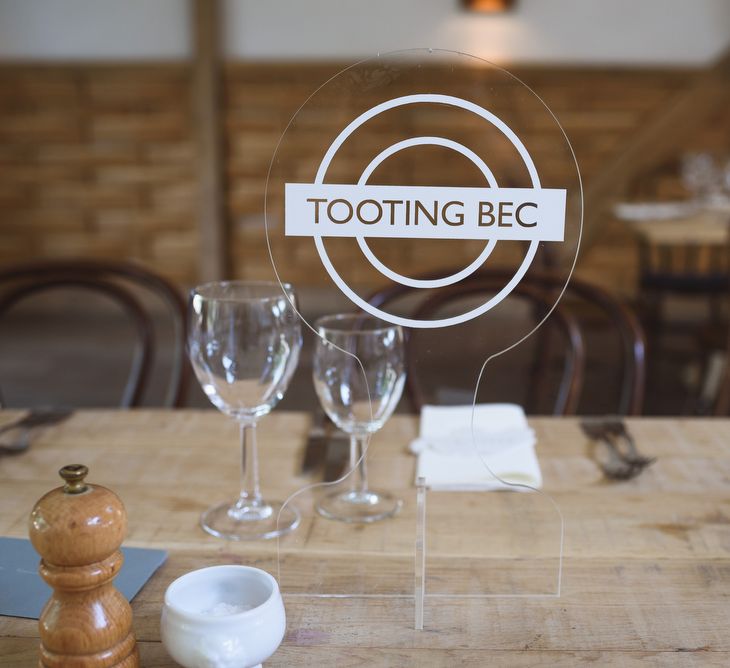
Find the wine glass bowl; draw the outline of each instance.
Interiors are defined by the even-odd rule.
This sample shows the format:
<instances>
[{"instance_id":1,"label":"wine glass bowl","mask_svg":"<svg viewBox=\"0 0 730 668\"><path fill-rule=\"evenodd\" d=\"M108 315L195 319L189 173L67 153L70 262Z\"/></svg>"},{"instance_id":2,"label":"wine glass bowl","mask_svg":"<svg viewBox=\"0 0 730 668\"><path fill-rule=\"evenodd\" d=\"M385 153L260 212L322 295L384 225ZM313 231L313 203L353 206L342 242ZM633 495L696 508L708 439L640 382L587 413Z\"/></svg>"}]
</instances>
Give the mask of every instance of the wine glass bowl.
<instances>
[{"instance_id":1,"label":"wine glass bowl","mask_svg":"<svg viewBox=\"0 0 730 668\"><path fill-rule=\"evenodd\" d=\"M342 314L320 318L315 324L318 338L315 344L313 367L313 379L316 392L323 408L333 422L351 437L350 456L349 489L344 492L337 490L322 497L317 503L317 511L325 517L349 522L372 522L392 516L399 511L402 501L385 492L372 490L368 487L366 453L369 437L381 428L393 412L402 394L405 378L403 333L400 327L369 316L357 314Z\"/></svg>"},{"instance_id":2,"label":"wine glass bowl","mask_svg":"<svg viewBox=\"0 0 730 668\"><path fill-rule=\"evenodd\" d=\"M242 450L242 490L236 502L221 504L206 511L201 518L202 527L211 534L229 539L271 538L293 530L299 524L299 514L290 504L283 508L280 502L265 501L260 494L258 475L258 455L256 445L256 426L258 419L269 413L283 396L296 368L301 344L301 332L295 306L295 295L291 286L262 282L229 281L204 284L194 289L190 297L188 352L194 370L204 392L216 408L239 422Z\"/></svg>"}]
</instances>

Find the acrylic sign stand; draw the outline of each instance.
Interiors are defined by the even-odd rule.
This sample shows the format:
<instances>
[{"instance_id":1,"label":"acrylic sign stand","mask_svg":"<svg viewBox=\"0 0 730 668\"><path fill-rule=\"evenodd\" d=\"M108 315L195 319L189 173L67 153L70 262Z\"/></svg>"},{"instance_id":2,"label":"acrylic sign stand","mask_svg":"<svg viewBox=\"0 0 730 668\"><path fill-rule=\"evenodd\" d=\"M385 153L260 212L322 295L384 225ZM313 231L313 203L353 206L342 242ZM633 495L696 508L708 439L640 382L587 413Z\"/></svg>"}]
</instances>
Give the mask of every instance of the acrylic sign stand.
<instances>
[{"instance_id":1,"label":"acrylic sign stand","mask_svg":"<svg viewBox=\"0 0 730 668\"><path fill-rule=\"evenodd\" d=\"M418 49L386 54L354 65L328 80L308 98L289 123L276 148L267 180L265 222L271 259L279 282L335 286L337 296L317 301L317 291L301 291L300 313L363 312L402 327L408 340L408 369L417 369L419 385L430 404L477 405L501 400L501 385L510 380L499 366L525 352L542 357L541 374L553 373L549 353L556 339L551 317L573 272L582 230L582 193L573 151L555 116L528 86L504 70L470 55L434 49ZM372 436L361 457L368 467L372 485L392 491L404 501L397 516L363 525L330 520L317 513L321 497L353 482L357 465L335 482L304 485L287 499L303 515L300 528L278 540L278 575L284 595L356 598L390 597L414 600L416 629L441 623L432 601L447 598L539 597L560 595L564 524L556 501L530 481L490 468L493 460L483 447L483 427L473 409L455 427L455 446L481 472L480 485L514 490L492 493L462 486L461 491L437 491L426 481L414 479L415 456L404 469L401 445L417 434L399 433L388 423ZM303 318L307 346L326 340L334 360L364 374L362 361ZM537 303L534 273L539 268L559 277L562 289L544 288ZM454 360L472 359L465 367Z\"/></svg>"}]
</instances>

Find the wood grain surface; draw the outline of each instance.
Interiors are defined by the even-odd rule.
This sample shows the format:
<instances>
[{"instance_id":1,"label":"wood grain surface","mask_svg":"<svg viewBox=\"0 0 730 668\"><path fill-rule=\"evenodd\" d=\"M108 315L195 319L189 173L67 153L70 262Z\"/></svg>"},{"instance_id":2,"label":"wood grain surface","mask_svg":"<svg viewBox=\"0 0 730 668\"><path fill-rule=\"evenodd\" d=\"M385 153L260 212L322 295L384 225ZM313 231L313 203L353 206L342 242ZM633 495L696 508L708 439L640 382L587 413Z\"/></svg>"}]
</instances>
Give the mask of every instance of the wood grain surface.
<instances>
[{"instance_id":1,"label":"wood grain surface","mask_svg":"<svg viewBox=\"0 0 730 668\"><path fill-rule=\"evenodd\" d=\"M283 644L266 666L730 666L730 419L634 419L627 422L642 452L659 460L635 481L604 482L575 419L532 418L546 489L558 503L565 518L565 556L561 597L428 598L423 631L415 631L412 592L413 480L415 462L405 448L418 429L415 418L395 416L373 440L369 457L374 484L399 492L406 502L401 516L369 533L312 516L305 493L296 500L304 514L301 528L282 543L282 589L308 594L321 587L340 587L355 593L382 593L384 597L336 599L286 594L287 633ZM164 591L172 580L191 569L222 563L249 563L277 573L276 543L226 543L205 535L197 526L201 510L237 492L237 435L235 425L214 411L80 411L65 423L42 431L26 454L0 459L0 535L27 536L27 517L36 500L57 484L57 469L69 462L89 465L88 481L109 487L122 497L129 515L128 545L168 549L169 558L133 601L134 625L143 667L174 667L159 640L159 616ZM460 586L461 571L482 574L473 581L482 593L522 592L549 583L555 572L555 517L544 512L522 570L515 555L524 549L513 513L540 498L536 495L485 493L471 496L479 514L466 512L464 495L428 494L431 588ZM262 482L265 495L281 498L311 481L296 475L309 423L309 415L276 412L260 423ZM0 666L32 666L37 659L38 633L36 620L0 617ZM481 512L490 531L479 534L467 532ZM0 412L0 424L18 417L18 412Z\"/></svg>"}]
</instances>

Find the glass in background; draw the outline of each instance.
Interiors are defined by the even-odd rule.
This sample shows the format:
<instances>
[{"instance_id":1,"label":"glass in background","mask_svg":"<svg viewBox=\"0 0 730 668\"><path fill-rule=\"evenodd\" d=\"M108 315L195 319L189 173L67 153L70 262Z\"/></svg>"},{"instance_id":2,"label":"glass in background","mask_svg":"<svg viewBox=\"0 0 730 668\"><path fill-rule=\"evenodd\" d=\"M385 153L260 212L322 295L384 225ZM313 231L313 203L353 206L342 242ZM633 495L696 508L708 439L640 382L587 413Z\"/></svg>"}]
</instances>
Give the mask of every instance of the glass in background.
<instances>
[{"instance_id":1,"label":"glass in background","mask_svg":"<svg viewBox=\"0 0 730 668\"><path fill-rule=\"evenodd\" d=\"M342 314L320 318L315 324L319 337L315 344L313 378L316 391L323 408L338 427L350 435L350 471L345 481L348 486L346 491L338 489L320 498L317 503L317 510L323 517L349 522L373 522L392 516L400 510L402 501L387 492L371 490L368 484L366 449L370 436L380 429L392 414L402 394L405 379L404 340L401 328L369 316L354 314Z\"/></svg>"}]
</instances>

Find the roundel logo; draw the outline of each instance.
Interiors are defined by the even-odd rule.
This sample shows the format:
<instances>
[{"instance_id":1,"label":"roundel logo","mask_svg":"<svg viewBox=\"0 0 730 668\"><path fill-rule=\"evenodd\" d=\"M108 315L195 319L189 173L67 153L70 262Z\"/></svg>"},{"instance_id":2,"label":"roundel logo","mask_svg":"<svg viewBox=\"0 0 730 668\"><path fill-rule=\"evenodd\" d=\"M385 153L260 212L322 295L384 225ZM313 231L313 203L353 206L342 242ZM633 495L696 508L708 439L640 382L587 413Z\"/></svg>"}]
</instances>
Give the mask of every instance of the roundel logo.
<instances>
[{"instance_id":1,"label":"roundel logo","mask_svg":"<svg viewBox=\"0 0 730 668\"><path fill-rule=\"evenodd\" d=\"M285 183L285 235L312 237L324 267L339 289L355 304L372 315L398 325L419 328L435 328L459 324L479 316L494 307L512 291L528 270L541 241L562 242L564 238L566 190L541 188L539 177L533 161L520 139L502 120L482 107L461 98L437 94L420 94L396 98L380 104L363 113L342 130L323 156L313 183ZM353 132L381 113L400 106L424 103L446 105L463 109L475 114L498 129L513 145L526 167L532 184L531 188L499 188L496 179L486 163L468 147L449 139L433 136L418 136L395 143L374 157L355 184L335 184L323 182L331 161L342 145ZM512 277L499 292L482 304L464 313L437 320L418 320L394 315L371 305L353 290L336 270L328 256L323 240L327 237L348 237L356 239L362 252L375 269L391 280L412 288L436 288L454 284L466 278L483 265L499 240L522 240L530 242L523 261ZM420 145L437 145L456 151L471 161L483 173L486 187L453 187L368 185L368 178L384 160L401 150ZM399 274L383 264L368 247L367 238L450 239L481 239L486 243L477 258L467 266L450 276L431 280L416 279Z\"/></svg>"}]
</instances>

